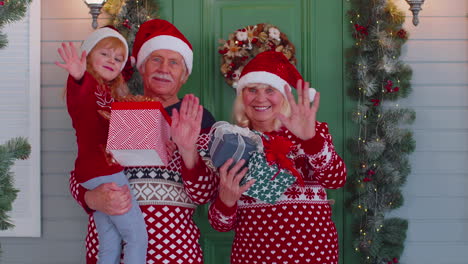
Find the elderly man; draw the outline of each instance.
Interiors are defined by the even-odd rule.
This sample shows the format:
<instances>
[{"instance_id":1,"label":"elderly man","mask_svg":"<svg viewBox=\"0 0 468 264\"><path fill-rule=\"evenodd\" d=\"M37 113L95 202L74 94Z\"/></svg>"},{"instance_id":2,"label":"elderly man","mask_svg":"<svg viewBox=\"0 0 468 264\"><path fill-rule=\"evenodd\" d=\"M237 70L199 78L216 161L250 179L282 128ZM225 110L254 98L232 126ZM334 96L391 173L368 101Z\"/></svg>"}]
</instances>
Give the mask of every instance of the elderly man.
<instances>
[{"instance_id":1,"label":"elderly man","mask_svg":"<svg viewBox=\"0 0 468 264\"><path fill-rule=\"evenodd\" d=\"M138 167L126 168L125 172L145 218L148 234L148 241L147 263L203 263L202 251L198 241L201 233L193 220L193 214L197 205L209 202L216 190L218 180L212 170L205 165L199 153L206 153L209 138L204 129L210 127L214 122L212 115L199 104L197 97L188 94L181 102L178 96L179 91L190 75L192 68L193 55L191 45L181 32L167 21L157 19L148 21L142 24L136 36L132 54L136 60L136 65L143 78L145 96L159 100L172 117L171 133L174 142L177 147L168 166L154 167ZM127 187L119 187L114 184L104 184L92 191L88 191L80 187L72 176L70 180L70 188L74 197L90 215L86 245L87 252L86 257L88 263L95 263L98 250L98 241L91 213L96 210L115 215L125 213L131 206L131 196Z\"/></svg>"}]
</instances>

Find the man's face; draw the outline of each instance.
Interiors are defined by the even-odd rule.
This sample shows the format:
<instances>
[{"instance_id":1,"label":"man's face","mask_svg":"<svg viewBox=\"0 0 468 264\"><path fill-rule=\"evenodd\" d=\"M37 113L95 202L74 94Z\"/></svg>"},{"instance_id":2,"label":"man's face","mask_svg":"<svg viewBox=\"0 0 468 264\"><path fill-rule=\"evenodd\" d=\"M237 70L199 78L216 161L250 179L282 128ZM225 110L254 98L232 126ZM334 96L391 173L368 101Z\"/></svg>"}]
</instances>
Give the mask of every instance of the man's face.
<instances>
[{"instance_id":1,"label":"man's face","mask_svg":"<svg viewBox=\"0 0 468 264\"><path fill-rule=\"evenodd\" d=\"M146 61L142 66L142 75L144 83L145 96L156 97L166 101L178 100L177 95L181 87L186 81L188 77L184 59L180 53L170 50L161 49L163 50L156 50L149 55Z\"/></svg>"}]
</instances>

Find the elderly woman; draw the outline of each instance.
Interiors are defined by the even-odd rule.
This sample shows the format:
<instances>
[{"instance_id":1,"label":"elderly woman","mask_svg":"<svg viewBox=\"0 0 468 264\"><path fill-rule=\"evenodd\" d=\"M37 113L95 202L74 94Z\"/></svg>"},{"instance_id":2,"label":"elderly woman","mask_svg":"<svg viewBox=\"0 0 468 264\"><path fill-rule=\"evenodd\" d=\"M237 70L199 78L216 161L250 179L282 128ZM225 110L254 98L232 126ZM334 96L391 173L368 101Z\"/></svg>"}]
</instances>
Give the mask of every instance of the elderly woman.
<instances>
[{"instance_id":1,"label":"elderly woman","mask_svg":"<svg viewBox=\"0 0 468 264\"><path fill-rule=\"evenodd\" d=\"M245 66L238 84L234 112L237 125L247 127L260 133L264 138L279 137L293 144L291 150L287 155L299 174L298 180L287 189L273 205L242 194L251 187L255 180L240 185L241 180L247 172L247 168L242 168L245 162L242 160L229 169L234 160L229 160L219 169L220 179L219 194L210 207L209 218L211 224L217 231L228 231L234 229L235 233L231 256L231 263L293 263L334 264L338 263L339 248L337 231L331 217L331 209L325 189L336 189L342 187L346 180L346 170L344 162L336 152L326 123L316 122L316 114L319 107L320 95L310 88L308 83L303 81L301 75L281 52L267 51L258 55ZM298 96L297 103L291 92L291 86L296 86ZM310 94L316 95L311 99Z\"/></svg>"}]
</instances>

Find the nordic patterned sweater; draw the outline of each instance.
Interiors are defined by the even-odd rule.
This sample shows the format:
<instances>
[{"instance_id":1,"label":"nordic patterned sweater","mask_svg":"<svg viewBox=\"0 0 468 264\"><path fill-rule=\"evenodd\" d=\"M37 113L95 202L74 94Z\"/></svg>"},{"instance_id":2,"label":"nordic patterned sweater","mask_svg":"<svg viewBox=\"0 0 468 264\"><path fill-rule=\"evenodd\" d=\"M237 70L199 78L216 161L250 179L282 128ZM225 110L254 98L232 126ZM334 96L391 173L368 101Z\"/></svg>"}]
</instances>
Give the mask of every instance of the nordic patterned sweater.
<instances>
[{"instance_id":1,"label":"nordic patterned sweater","mask_svg":"<svg viewBox=\"0 0 468 264\"><path fill-rule=\"evenodd\" d=\"M279 135L290 139L297 147L292 154L296 169L301 173L305 182L305 189L295 183L288 188L275 204L269 204L248 196L243 195L236 205L228 208L218 197L210 206L209 213L209 221L213 228L219 231L236 230L231 255L231 263L240 264L287 264L294 263L307 264L338 264L338 237L336 229L331 217L331 209L325 189L336 189L342 187L346 180L346 170L344 162L336 152L326 123L316 122L316 136L310 140L302 141L286 129L266 134L267 135Z\"/></svg>"},{"instance_id":2,"label":"nordic patterned sweater","mask_svg":"<svg viewBox=\"0 0 468 264\"><path fill-rule=\"evenodd\" d=\"M218 183L218 178L214 172L206 166L205 162L200 158L194 168L190 170L186 168L179 153L175 152L167 167L131 167L125 168L125 173L128 177L132 191L139 203L147 226L148 236L148 243L147 264L165 263L170 264L190 263L197 264L203 263L203 256L199 242L200 232L193 220L193 215L197 205L208 203L214 197ZM70 189L73 196L78 202L89 214L88 233L86 239L86 264L96 264L99 244L92 215L92 210L85 205L84 198L85 189L78 185L73 174L70 180ZM209 128L214 122L214 117L205 109L202 124L202 132L199 138L197 147L201 156L206 156L210 136L204 131L209 132ZM172 108L180 109L180 103L166 108L167 113L172 114Z\"/></svg>"}]
</instances>

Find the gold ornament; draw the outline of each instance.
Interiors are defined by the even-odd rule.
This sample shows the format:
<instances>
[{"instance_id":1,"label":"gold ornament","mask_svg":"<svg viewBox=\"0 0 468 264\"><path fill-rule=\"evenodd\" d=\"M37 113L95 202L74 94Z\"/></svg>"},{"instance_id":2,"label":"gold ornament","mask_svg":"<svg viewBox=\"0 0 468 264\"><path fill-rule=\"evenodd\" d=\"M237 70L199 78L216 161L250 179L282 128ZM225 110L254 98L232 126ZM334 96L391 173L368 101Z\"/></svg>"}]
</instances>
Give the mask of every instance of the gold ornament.
<instances>
[{"instance_id":1,"label":"gold ornament","mask_svg":"<svg viewBox=\"0 0 468 264\"><path fill-rule=\"evenodd\" d=\"M125 0L109 0L105 3L104 8L104 10L109 14L113 16L115 16L119 14L123 5L125 4Z\"/></svg>"},{"instance_id":2,"label":"gold ornament","mask_svg":"<svg viewBox=\"0 0 468 264\"><path fill-rule=\"evenodd\" d=\"M392 0L391 0L389 1L388 1L385 11L390 15L392 22L393 22L397 24L401 24L404 22L405 18L404 12L403 12L400 10L399 9Z\"/></svg>"}]
</instances>

